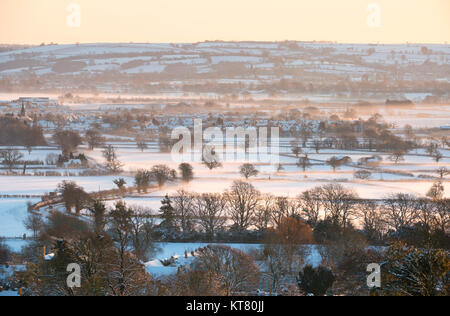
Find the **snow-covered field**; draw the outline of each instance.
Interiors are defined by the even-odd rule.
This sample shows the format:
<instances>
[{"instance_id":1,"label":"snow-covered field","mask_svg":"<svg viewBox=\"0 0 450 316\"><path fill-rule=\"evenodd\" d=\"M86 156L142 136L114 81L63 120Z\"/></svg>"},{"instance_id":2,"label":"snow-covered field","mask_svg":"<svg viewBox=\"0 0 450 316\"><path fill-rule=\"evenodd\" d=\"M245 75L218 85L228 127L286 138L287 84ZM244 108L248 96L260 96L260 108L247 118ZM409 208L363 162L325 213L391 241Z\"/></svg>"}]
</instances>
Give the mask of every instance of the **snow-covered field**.
<instances>
[{"instance_id":1,"label":"snow-covered field","mask_svg":"<svg viewBox=\"0 0 450 316\"><path fill-rule=\"evenodd\" d=\"M88 192L93 192L103 190L109 190L115 187L113 180L118 177L112 176L84 177L57 177L19 176L0 176L0 194L11 195L42 195L56 190L58 185L63 181L74 181ZM131 184L133 181L129 178L125 177Z\"/></svg>"},{"instance_id":2,"label":"snow-covered field","mask_svg":"<svg viewBox=\"0 0 450 316\"><path fill-rule=\"evenodd\" d=\"M221 42L213 43L207 42L194 44L180 44L176 46L169 44L93 44L71 45L52 45L28 48L16 51L0 53L0 63L5 65L0 73L5 74L17 73L23 70L31 71L39 75L57 73L55 65L59 59L74 60L82 63L75 73L98 73L114 70L119 70L129 73L156 73L164 71L167 65L176 64L195 65L197 73L212 72L215 65L222 63L242 63L257 68L272 70L277 66L271 57L280 57L284 59L283 64L290 67L297 67L323 74L343 74L356 76L373 71L378 71L377 64L406 66L411 65L420 65L426 62L431 62L440 65L448 63L449 45L422 45L418 44L398 45L339 44L327 43L307 43L303 42L291 45L287 47L280 43L271 43ZM19 64L11 65L16 58L25 54L35 62L34 68ZM360 57L364 66L341 56ZM330 60L321 60L314 52L321 53L334 59ZM429 54L423 54L421 49L425 46L429 49Z\"/></svg>"},{"instance_id":3,"label":"snow-covered field","mask_svg":"<svg viewBox=\"0 0 450 316\"><path fill-rule=\"evenodd\" d=\"M33 199L28 200L26 199L0 199L0 237L22 237L24 233L31 237L32 232L28 231L25 227L23 223L28 214L27 209L27 202L35 203L39 200ZM17 250L19 246L13 244L12 247Z\"/></svg>"},{"instance_id":4,"label":"snow-covered field","mask_svg":"<svg viewBox=\"0 0 450 316\"><path fill-rule=\"evenodd\" d=\"M19 239L21 238L17 238L11 239L13 238L8 238L3 240L10 250L17 253L20 253L23 248L29 244L29 240Z\"/></svg>"},{"instance_id":5,"label":"snow-covered field","mask_svg":"<svg viewBox=\"0 0 450 316\"><path fill-rule=\"evenodd\" d=\"M425 195L433 183L433 180L424 180L409 176L402 173L412 173L413 175L426 174L430 176L437 176L435 170L440 167L450 168L450 155L448 151L442 151L445 156L437 165L431 157L424 156L420 151L417 156L412 153L404 158L405 160L398 164L389 161L388 155L382 153L383 162L380 166L386 173L375 171L370 179L365 181L354 179L354 171L359 169L354 165L343 166L335 172L324 162L332 156L349 156L355 162L364 157L369 157L377 153L340 151L336 150L324 150L320 154L310 153L309 157L314 165L304 171L296 165L297 159L292 156L280 156L280 162L283 166L283 170L275 171L273 166L266 164L256 164L260 174L251 180L252 184L263 193L269 193L286 196L295 196L306 190L335 181L342 183L346 187L351 188L363 198L381 198L393 192L404 193L409 193L421 196ZM154 191L147 196L162 196L173 193L182 188L196 193L222 192L230 187L233 181L242 177L239 173L239 168L243 162L224 162L223 167L210 171L203 165L198 163L193 163L195 178L189 185L169 183L163 190ZM118 154L126 170L148 169L157 164L165 164L174 169L178 168L178 163L174 162L170 154L156 153L149 151L141 152L135 148L120 148ZM89 152L90 156L102 162L101 151ZM444 185L448 196L450 196L450 182L446 181ZM144 202L143 205L153 207L155 203ZM391 171L400 172L397 174L388 173ZM142 202L137 199L133 204Z\"/></svg>"},{"instance_id":6,"label":"snow-covered field","mask_svg":"<svg viewBox=\"0 0 450 316\"><path fill-rule=\"evenodd\" d=\"M401 181L356 181L354 182L338 182L345 187L354 190L361 198L374 199L379 199L387 196L392 193L409 193L421 196L425 195L432 185L434 181L413 181L409 182ZM303 192L315 187L333 183L333 181L311 181L300 179L296 181L292 180L252 180L251 183L259 190L263 193L283 196L294 197ZM164 189L147 194L147 196L156 196L160 197L169 194L173 194L180 189L184 189L192 192L203 193L221 193L232 186L233 180L202 179L192 181L188 186L180 185L167 185ZM449 192L450 188L450 183L445 183L446 196L450 196ZM136 205L139 200L135 200Z\"/></svg>"},{"instance_id":7,"label":"snow-covered field","mask_svg":"<svg viewBox=\"0 0 450 316\"><path fill-rule=\"evenodd\" d=\"M235 123L249 124L245 120L264 113L284 131L299 127L296 119L291 118L288 111L295 110L306 113L306 107L314 106L322 118L341 114L348 108L347 101L365 101L383 104L386 99L410 99L416 104L408 106L355 106L357 117L365 120L376 113L381 114L386 122L393 123L392 131L401 134L405 125L410 124L418 134L441 137L446 133L438 128L450 125L450 106L446 104L422 102L428 97L434 97L433 93L408 89L402 92L371 92L361 94L303 91L278 92L273 95L262 89L261 85L279 83L284 79L307 83L311 80L328 81L331 75L333 83L344 80L359 83L366 74L371 82L377 83L379 78L391 77L392 70L399 71L406 81L425 80L445 83L450 81L449 75L438 70L449 65L450 45L427 45L417 44L395 45L345 44L306 42L270 43L248 42L206 42L193 44L136 44L130 43L108 44L48 45L0 53L0 76L17 76L26 73L45 81L48 76L54 88L59 75L95 77L117 72L131 77L148 74L157 79L148 81L149 87L164 84L166 88L145 93L114 87L95 87L97 93L71 91L78 97L93 101L68 101L66 106L47 108L32 108L40 114L57 114L63 116L65 126L83 134L96 123L103 128L107 143L116 147L119 159L124 165L124 177L128 186L134 185L133 172L139 169L149 169L160 163L177 170L179 163L169 154L160 152L157 140L160 124L149 123L146 131L153 136L144 152L136 148L134 133L143 132L136 126L125 132L117 131L102 120L104 114L124 114L118 110L146 111L156 118L168 116L165 127L171 129L179 125L191 127L194 118L206 119L219 110L223 116L237 117L248 108L261 109L261 113L242 114ZM380 199L392 193L409 193L423 197L438 177L436 170L440 167L450 168L450 150L441 149L442 159L438 164L422 150L412 151L397 164L391 161L386 153L325 149L317 153L311 148L304 149L312 163L305 172L295 164L299 161L291 153L290 143L294 138L282 138L279 161L283 169L278 171L266 162L254 162L259 174L249 180L262 193L293 197L308 189L334 182L353 190L362 198ZM0 237L19 237L31 234L23 226L28 202L36 202L39 196L54 191L63 180L74 181L88 192L112 189L118 176L73 176L81 173L84 169L68 169L45 165L47 155L61 153L51 138L57 126L54 121L44 119L41 123L50 146L34 148L30 154L23 147L19 148L24 160L43 161L43 165L28 166L27 176L0 176L0 196L10 196L0 199ZM194 163L194 180L187 185L176 182L167 184L161 189L151 189L147 195L125 197L125 203L158 211L162 196L184 189L195 193L222 192L229 188L235 179L243 179L238 170L244 161L229 162L225 161L222 168L211 171L199 163ZM17 113L20 109L6 106L10 101L23 97L48 97L57 100L60 94L42 88L42 93L0 92L0 113ZM238 85L242 95L232 98L214 91L184 91L184 86L210 80L211 85ZM366 180L356 180L354 172L361 169L356 164L359 159L378 154L384 159L379 166L367 169L373 174ZM197 110L198 103L187 109L187 113L165 112L175 102L203 103L212 99L219 101L217 107ZM196 75L205 74L206 78L198 77L160 79L160 75L178 67L187 67ZM332 156L348 156L354 161L333 171L325 162ZM255 71L251 76L243 75L222 74L222 69L235 65ZM90 151L83 144L80 149L92 160L103 164L102 149ZM450 196L450 176L443 178L446 198ZM76 70L64 73L65 62L78 65ZM42 177L41 172L58 171L62 176ZM436 128L432 133L416 129ZM25 195L34 196L34 199L18 198ZM24 59L31 65L21 65ZM279 70L290 72L278 75ZM448 91L444 91L443 96L448 98ZM267 99L277 102L266 104ZM8 171L3 167L2 175ZM147 101L134 101L143 98Z\"/></svg>"},{"instance_id":8,"label":"snow-covered field","mask_svg":"<svg viewBox=\"0 0 450 316\"><path fill-rule=\"evenodd\" d=\"M317 154L311 150L309 157L314 164L305 171L296 165L297 160L293 155L279 157L284 170L276 171L273 166L266 164L255 164L260 174L249 181L262 193L280 196L294 197L307 190L333 182L337 182L357 193L361 198L376 199L383 198L393 193L408 193L423 197L435 181L434 179L427 180L418 177L423 175L437 177L436 170L439 166L450 168L450 152L446 150L441 151L445 157L438 165L421 150L409 154L398 164L388 160L388 155L382 153L383 161L368 180L356 180L353 172L360 169L354 164L342 166L334 172L325 162L329 157L348 155L354 162L363 157L368 157L376 153L324 150ZM193 163L195 179L187 185L178 181L169 183L161 189L151 189L147 194L139 196L128 196L123 200L129 205L143 208L156 214L161 205L161 199L165 194L173 195L178 190L183 189L195 193L221 193L228 189L236 179L243 179L238 170L242 162L224 162L223 167L210 171L203 164ZM72 180L89 192L116 188L113 182L118 176L73 177L0 176L0 195L19 196L26 195L39 196L55 190L63 180ZM38 199L12 198L0 199L0 237L20 237L24 234L31 235L24 227L23 222L27 215L27 202L37 203ZM126 142L125 138L118 148L118 157L124 164L124 169L131 172L140 169L149 169L156 164L165 164L176 170L178 166L169 153L159 153L156 148L142 152L136 148L134 143ZM56 153L55 149L40 148L32 152L30 158L40 159L48 153ZM100 150L84 151L88 156L99 162L104 162ZM448 175L444 180L445 196L450 197L450 183ZM134 178L124 175L128 186L134 185ZM113 206L114 201L107 201L108 206ZM29 154L22 150L26 158ZM283 152L289 153L289 148Z\"/></svg>"},{"instance_id":9,"label":"snow-covered field","mask_svg":"<svg viewBox=\"0 0 450 316\"><path fill-rule=\"evenodd\" d=\"M207 246L216 244L200 243L156 243L155 246L160 249L155 253L154 258L145 264L147 272L148 272L155 277L161 277L171 275L176 273L179 267L190 264L194 258L191 253L196 251L197 249L206 247ZM305 264L312 264L313 266L317 266L321 263L322 259L316 246L304 246L307 248L306 253ZM261 249L263 246L259 244L221 244L247 253L253 249ZM164 266L160 260L170 259L172 257L176 259L174 264L170 266Z\"/></svg>"}]
</instances>

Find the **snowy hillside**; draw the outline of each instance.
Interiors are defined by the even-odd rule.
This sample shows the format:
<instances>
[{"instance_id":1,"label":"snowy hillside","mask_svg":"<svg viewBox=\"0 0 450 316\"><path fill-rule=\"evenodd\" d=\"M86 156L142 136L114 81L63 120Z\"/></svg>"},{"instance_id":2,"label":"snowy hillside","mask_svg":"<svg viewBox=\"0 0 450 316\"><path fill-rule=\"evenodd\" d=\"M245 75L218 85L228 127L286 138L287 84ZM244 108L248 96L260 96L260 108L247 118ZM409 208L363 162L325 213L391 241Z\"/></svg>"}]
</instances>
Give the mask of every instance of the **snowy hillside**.
<instances>
[{"instance_id":1,"label":"snowy hillside","mask_svg":"<svg viewBox=\"0 0 450 316\"><path fill-rule=\"evenodd\" d=\"M235 63L242 64L249 68L258 68L273 71L282 67L293 69L302 69L307 72L327 74L348 75L359 79L362 74L373 72L382 74L387 72L382 66L396 65L400 67L428 64L449 65L450 45L422 45L418 44L400 45L372 45L290 42L271 43L207 42L195 44L101 44L55 45L42 46L0 53L0 76L15 74L25 71L39 75L62 73L100 73L108 71L119 71L130 74L145 73L159 73L165 71L168 65L179 64L190 65L199 73L214 73L214 67L221 63Z\"/></svg>"}]
</instances>

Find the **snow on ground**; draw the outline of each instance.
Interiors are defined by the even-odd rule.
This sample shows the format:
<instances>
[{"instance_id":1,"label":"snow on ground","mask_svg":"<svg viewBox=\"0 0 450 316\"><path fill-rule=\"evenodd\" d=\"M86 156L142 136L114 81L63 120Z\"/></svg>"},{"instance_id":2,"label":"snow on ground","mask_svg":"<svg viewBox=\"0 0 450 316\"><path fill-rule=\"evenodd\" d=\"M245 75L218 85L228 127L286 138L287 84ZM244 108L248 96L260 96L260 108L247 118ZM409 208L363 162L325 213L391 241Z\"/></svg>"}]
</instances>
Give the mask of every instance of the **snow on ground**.
<instances>
[{"instance_id":1,"label":"snow on ground","mask_svg":"<svg viewBox=\"0 0 450 316\"><path fill-rule=\"evenodd\" d=\"M374 199L380 199L392 193L407 193L424 196L431 187L434 181L369 181L347 182L338 182L345 187L354 190L361 198ZM298 181L286 180L251 180L252 184L263 193L283 196L294 197L307 190L320 186L332 183L334 181L311 181L298 179ZM167 194L171 195L175 194L177 190L184 189L191 192L202 193L221 193L231 187L233 180L215 179L196 179L186 186L179 184L168 185L162 189L148 194L148 196L159 197ZM450 182L444 183L446 196L450 196Z\"/></svg>"},{"instance_id":2,"label":"snow on ground","mask_svg":"<svg viewBox=\"0 0 450 316\"><path fill-rule=\"evenodd\" d=\"M189 252L197 250L199 248L203 248L209 245L215 245L210 243L156 243L155 246L160 249L155 255L155 259L168 259L175 255L184 256L185 251ZM246 252L254 248L260 247L260 245L252 244L220 244L222 245L226 245L239 250Z\"/></svg>"},{"instance_id":3,"label":"snow on ground","mask_svg":"<svg viewBox=\"0 0 450 316\"><path fill-rule=\"evenodd\" d=\"M285 196L295 196L306 190L336 181L358 193L360 197L377 199L382 198L391 193L409 193L424 196L433 184L432 180L425 181L413 177L424 173L435 176L435 170L439 167L450 167L450 159L447 155L438 165L429 156L422 156L422 152L405 156L405 161L396 164L388 160L388 154L381 155L384 161L379 166L388 172L381 173L375 170L370 180L366 181L354 180L354 171L359 169L354 166L342 166L335 172L323 162L334 156L350 156L355 164L360 158L373 156L378 153L356 152L333 150L325 150L318 154L312 153L308 156L314 164L305 172L295 164L298 160L292 156L281 156L280 161L283 165L283 170L279 172L274 171L274 166L267 164L255 164L260 173L257 177L251 179L252 184L262 192ZM173 193L182 188L192 192L203 193L220 193L229 188L235 179L243 179L238 170L244 161L239 162L223 162L223 167L210 171L204 165L197 163L192 163L194 170L194 180L188 185L170 183L162 190L152 191L148 196L162 196ZM174 161L170 153L156 153L152 150L141 152L135 148L126 146L118 148L119 159L124 163L125 170L151 169L154 165L165 164L174 169L178 168L178 162ZM137 199L129 203L151 208L159 207L157 201L144 201ZM103 161L100 150L87 153L99 162ZM445 181L446 194L450 197L450 183ZM389 173L389 169L400 173L395 174ZM408 173L413 173L413 176L401 173Z\"/></svg>"},{"instance_id":4,"label":"snow on ground","mask_svg":"<svg viewBox=\"0 0 450 316\"><path fill-rule=\"evenodd\" d=\"M34 199L0 199L0 237L22 237L24 233L29 236L33 233L26 229L23 223L27 216L28 216L27 205L28 202L35 203L40 200ZM11 247L19 247L14 243L12 243ZM4 177L0 177L1 180Z\"/></svg>"},{"instance_id":5,"label":"snow on ground","mask_svg":"<svg viewBox=\"0 0 450 316\"><path fill-rule=\"evenodd\" d=\"M14 239L8 238L10 239L5 239L3 240L5 244L9 247L11 251L18 253L21 252L22 248L28 244L29 242L29 240L20 239L18 238ZM1 231L0 233L1 235Z\"/></svg>"},{"instance_id":6,"label":"snow on ground","mask_svg":"<svg viewBox=\"0 0 450 316\"><path fill-rule=\"evenodd\" d=\"M156 278L175 274L180 266L189 265L193 260L191 252L195 251L200 248L203 248L209 245L219 245L212 243L156 243L156 245L160 250L156 252L153 259L146 263L145 264L147 272L151 274ZM322 259L317 245L307 245L307 254L305 260L305 264L310 264L314 266L320 265ZM240 250L247 253L253 249L260 249L264 246L260 244L219 244L229 246L232 248ZM174 265L166 267L162 264L160 260L170 259L173 256L176 260ZM187 252L187 259L185 256L185 252Z\"/></svg>"},{"instance_id":7,"label":"snow on ground","mask_svg":"<svg viewBox=\"0 0 450 316\"><path fill-rule=\"evenodd\" d=\"M193 259L191 252L195 251L200 248L203 248L209 245L218 245L211 243L156 243L155 245L158 250L154 253L154 258L145 264L147 272L156 277L168 276L176 273L179 266L189 265ZM246 252L252 249L261 247L261 245L255 244L219 244L222 245L226 245L239 250ZM165 266L159 261L169 259L172 257L176 258L176 263L172 266ZM187 252L187 258L185 257L185 252Z\"/></svg>"},{"instance_id":8,"label":"snow on ground","mask_svg":"<svg viewBox=\"0 0 450 316\"><path fill-rule=\"evenodd\" d=\"M45 158L46 160L47 155L52 154L59 155L61 154L61 150L56 149L56 148L42 147L33 148L32 152L30 153L22 147L15 147L19 152L23 154L23 160L36 161L41 161L45 163ZM10 147L0 146L0 150L7 148L11 148Z\"/></svg>"},{"instance_id":9,"label":"snow on ground","mask_svg":"<svg viewBox=\"0 0 450 316\"><path fill-rule=\"evenodd\" d=\"M158 212L161 206L161 198L159 197L153 197L155 198L147 197L126 197L120 200L124 202L129 206L132 207L141 208L145 210L146 212L152 210L151 214L155 215L159 213ZM117 200L110 200L105 203L107 207L111 208L119 201Z\"/></svg>"},{"instance_id":10,"label":"snow on ground","mask_svg":"<svg viewBox=\"0 0 450 316\"><path fill-rule=\"evenodd\" d=\"M50 177L28 176L25 177L21 176L0 176L0 194L16 195L19 194L42 195L57 189L58 184L65 180L68 181L74 181L88 192L93 192L101 190L109 190L115 188L113 181L118 176L76 177ZM128 177L124 177L128 183L133 183L132 179Z\"/></svg>"}]
</instances>

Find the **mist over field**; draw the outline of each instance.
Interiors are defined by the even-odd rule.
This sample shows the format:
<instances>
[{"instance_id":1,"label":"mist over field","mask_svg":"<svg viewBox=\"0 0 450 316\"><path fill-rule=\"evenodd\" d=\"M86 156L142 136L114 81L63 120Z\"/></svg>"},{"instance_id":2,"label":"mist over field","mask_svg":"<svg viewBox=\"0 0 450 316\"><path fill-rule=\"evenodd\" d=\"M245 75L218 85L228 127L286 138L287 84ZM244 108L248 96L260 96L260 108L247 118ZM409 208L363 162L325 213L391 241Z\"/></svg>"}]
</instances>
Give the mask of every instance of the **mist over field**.
<instances>
[{"instance_id":1,"label":"mist over field","mask_svg":"<svg viewBox=\"0 0 450 316\"><path fill-rule=\"evenodd\" d=\"M174 20L174 27L159 31L158 38L172 38L174 29L186 25L178 40L156 43L132 43L142 36L129 22L130 16L140 17L141 13L123 12L122 30L130 33L127 43L119 31L115 41L109 41L113 28L101 36L98 28L91 28L95 4L68 5L65 30L49 30L58 21L49 18L47 28L56 41L34 45L44 38L36 29L32 40L24 35L21 28L14 28L8 36L0 35L0 43L0 296L296 296L445 296L449 295L450 199L450 45L439 43L430 31L449 24L435 9L445 6L438 0L426 6L437 20L432 23L427 11L417 4L410 12L430 23L417 34L417 43L393 44L397 32L410 36L414 28L404 21L404 28L392 26L393 8L386 4L369 4L365 27L355 30L354 43L338 43L339 36L329 41L283 40L277 32L261 36L263 28L246 41L184 41L202 35L201 31L187 38L188 29L197 27L194 11L192 24ZM195 301L180 309L219 312L221 306ZM229 38L236 30L232 26L225 37L218 17L208 25L221 38ZM316 37L334 23L325 8L318 17L329 17L322 29L310 27ZM35 8L35 16L60 11L61 3L47 9ZM336 29L347 34L353 23L350 19ZM347 14L361 9L361 5L349 0ZM264 309L262 300L247 306L254 311ZM2 6L15 13L18 7L8 0ZM235 15L238 26L248 3ZM261 4L261 15L268 14L269 4ZM195 6L180 4L189 13ZM87 42L95 33L99 41ZM379 44L371 38L383 35ZM140 3L142 11L151 4ZM105 26L111 17L105 13ZM76 37L80 42L66 44ZM383 33L391 29L392 38ZM257 17L248 20L259 24ZM222 10L233 8L234 2Z\"/></svg>"}]
</instances>

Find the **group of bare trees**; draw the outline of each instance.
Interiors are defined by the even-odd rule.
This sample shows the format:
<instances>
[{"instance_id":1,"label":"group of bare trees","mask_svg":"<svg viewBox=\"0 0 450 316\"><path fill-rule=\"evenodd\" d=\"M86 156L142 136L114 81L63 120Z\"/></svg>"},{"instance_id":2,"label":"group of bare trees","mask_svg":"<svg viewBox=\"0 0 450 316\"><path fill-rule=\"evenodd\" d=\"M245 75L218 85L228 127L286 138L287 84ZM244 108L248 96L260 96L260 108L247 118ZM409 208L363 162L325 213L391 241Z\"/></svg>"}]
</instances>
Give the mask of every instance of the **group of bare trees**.
<instances>
[{"instance_id":1,"label":"group of bare trees","mask_svg":"<svg viewBox=\"0 0 450 316\"><path fill-rule=\"evenodd\" d=\"M331 185L304 192L303 194L294 199L283 197L276 197L272 195L264 195L248 182L242 181L235 181L230 188L221 194L215 193L194 194L181 190L174 195L170 197L176 218L179 223L179 228L184 231L192 229L196 227L212 236L229 224L230 231L242 232L255 228L262 231L279 226L284 219L290 217L296 217L305 220L313 226L320 220L322 213L345 226L352 218L354 206L357 198L355 194L338 185Z\"/></svg>"},{"instance_id":2,"label":"group of bare trees","mask_svg":"<svg viewBox=\"0 0 450 316\"><path fill-rule=\"evenodd\" d=\"M148 275L139 260L146 260L155 239L155 233L160 229L146 212L119 202L109 211L101 201L94 201L88 208L93 217L92 224L58 212L51 213L47 222L41 230L33 226L42 224L39 219L32 219L38 224L29 227L42 236L49 236L51 240L66 240L55 246L55 260L44 264L51 275L57 274L48 284L31 281L28 289L41 294L45 291L59 289L54 294L98 294L116 295L171 294L197 295L201 294L230 295L251 291L257 288L261 273L254 259L262 260L267 268L263 276L267 278L272 293L280 293L283 277L292 277L300 272L311 248L304 245L321 242L316 235L322 233L326 235L320 252L325 264L334 271L339 286L349 279L342 273L351 273L353 279L356 274L351 269L369 260L366 241L386 241L388 237L411 241L405 233L412 230L415 240L423 237L422 244L427 245L431 232L448 232L450 204L445 198L425 199L406 194L394 194L382 200L362 200L353 192L338 184L331 184L311 189L294 198L280 197L262 194L246 181L235 181L231 187L223 193L195 194L182 190L164 200L164 227L184 232L200 231L206 234L211 242L218 233L226 229L233 232L241 232L256 229L264 231L263 249L251 256L228 247L212 246L197 251L190 266L182 267L170 278L170 282L155 284ZM58 283L63 281L57 277L65 260L83 265L84 277L92 287L84 286L75 293ZM414 227L428 227L429 236L418 236ZM27 274L33 281L41 271L28 270ZM64 183L60 188L78 189L69 183ZM357 223L361 226L360 231L354 227Z\"/></svg>"},{"instance_id":3,"label":"group of bare trees","mask_svg":"<svg viewBox=\"0 0 450 316\"><path fill-rule=\"evenodd\" d=\"M139 193L142 192L146 193L152 181L156 183L160 189L162 187L169 181L173 181L177 178L177 174L176 170L172 169L165 165L156 165L149 170L142 169L137 171L135 178L135 184L137 189ZM183 169L181 172L185 180L188 176Z\"/></svg>"},{"instance_id":4,"label":"group of bare trees","mask_svg":"<svg viewBox=\"0 0 450 316\"><path fill-rule=\"evenodd\" d=\"M156 165L149 170L143 169L139 169L135 175L135 185L139 193L143 191L145 194L150 186L151 182L155 182L159 188L163 187L168 181L174 181L177 177L177 172L175 169L171 169L165 165ZM184 183L188 183L193 180L194 177L193 166L187 163L181 163L178 168L181 179Z\"/></svg>"},{"instance_id":5,"label":"group of bare trees","mask_svg":"<svg viewBox=\"0 0 450 316\"><path fill-rule=\"evenodd\" d=\"M213 236L218 232L227 228L231 231L241 232L255 229L261 231L267 231L272 228L276 228L287 218L297 218L308 224L314 229L321 223L326 222L343 230L359 227L369 240L380 242L406 229L413 229L418 226L427 228L429 232L438 231L444 232L448 231L450 223L450 205L448 199L418 198L412 195L400 193L391 195L382 200L368 200L360 199L356 193L338 184L330 184L308 190L294 198L280 197L264 194L255 189L250 183L243 181L235 181L230 189L221 194L194 194L182 190L170 197L179 226L181 231L191 231L197 229Z\"/></svg>"},{"instance_id":6,"label":"group of bare trees","mask_svg":"<svg viewBox=\"0 0 450 316\"><path fill-rule=\"evenodd\" d=\"M369 240L378 241L385 239L387 237L394 237L397 239L406 239L413 243L422 245L430 242L435 243L440 241L433 240L438 236L446 236L450 227L450 201L447 199L432 199L418 198L409 194L399 193L390 195L382 202L367 201L363 203L359 204L358 211L359 217L365 233Z\"/></svg>"},{"instance_id":7,"label":"group of bare trees","mask_svg":"<svg viewBox=\"0 0 450 316\"><path fill-rule=\"evenodd\" d=\"M402 234L408 229L420 229L428 233L439 232L444 234L449 230L450 220L450 201L444 198L444 187L439 181L431 188L427 198L419 198L415 196L401 193L388 196L381 200L361 200L356 193L338 184L330 184L310 189L293 198L263 194L247 181L235 181L229 189L222 193L208 193L198 194L180 190L175 194L165 199L169 212L165 212L165 221L170 223L170 228L183 233L194 232L201 232L213 238L220 232L226 231L235 232L247 232L253 230L265 232L272 228L277 228L285 218L297 218L307 223L314 229L321 223L326 222L342 230L359 227L370 241L381 242L396 234ZM83 189L72 182L65 181L59 185L58 189L69 212L74 209L77 214L92 202L90 197ZM139 170L134 179L139 192L146 192L152 180L160 186L176 177L176 171L161 165L148 170ZM188 172L192 169L185 167Z\"/></svg>"},{"instance_id":8,"label":"group of bare trees","mask_svg":"<svg viewBox=\"0 0 450 316\"><path fill-rule=\"evenodd\" d=\"M225 228L229 220L232 222L231 230L241 232L245 231L252 227L256 222L256 215L261 203L261 193L254 188L250 183L242 181L235 181L229 190L222 194L218 193L213 193L195 194L180 190L170 198L178 226L182 231L191 231L197 229L205 233L209 236L214 237L217 233Z\"/></svg>"}]
</instances>

